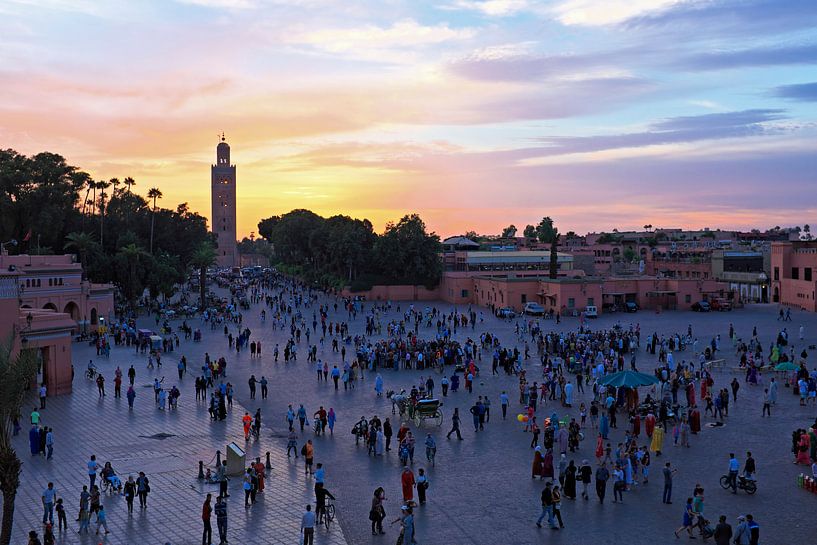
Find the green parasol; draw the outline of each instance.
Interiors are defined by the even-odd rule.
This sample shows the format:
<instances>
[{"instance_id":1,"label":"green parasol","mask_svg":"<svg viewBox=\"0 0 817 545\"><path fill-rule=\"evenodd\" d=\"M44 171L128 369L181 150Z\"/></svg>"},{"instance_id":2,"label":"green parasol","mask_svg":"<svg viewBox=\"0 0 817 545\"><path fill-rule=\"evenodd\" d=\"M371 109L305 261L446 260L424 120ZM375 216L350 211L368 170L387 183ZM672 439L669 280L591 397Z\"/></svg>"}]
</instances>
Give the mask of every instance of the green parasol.
<instances>
[{"instance_id":1,"label":"green parasol","mask_svg":"<svg viewBox=\"0 0 817 545\"><path fill-rule=\"evenodd\" d=\"M788 361L787 362L783 362L775 366L775 370L784 372L789 371L795 371L799 369L799 366L792 362Z\"/></svg>"},{"instance_id":2,"label":"green parasol","mask_svg":"<svg viewBox=\"0 0 817 545\"><path fill-rule=\"evenodd\" d=\"M628 370L620 372L613 373L602 378L598 383L603 386L626 387L633 388L641 386L648 386L658 384L659 380L655 376L643 373Z\"/></svg>"}]
</instances>

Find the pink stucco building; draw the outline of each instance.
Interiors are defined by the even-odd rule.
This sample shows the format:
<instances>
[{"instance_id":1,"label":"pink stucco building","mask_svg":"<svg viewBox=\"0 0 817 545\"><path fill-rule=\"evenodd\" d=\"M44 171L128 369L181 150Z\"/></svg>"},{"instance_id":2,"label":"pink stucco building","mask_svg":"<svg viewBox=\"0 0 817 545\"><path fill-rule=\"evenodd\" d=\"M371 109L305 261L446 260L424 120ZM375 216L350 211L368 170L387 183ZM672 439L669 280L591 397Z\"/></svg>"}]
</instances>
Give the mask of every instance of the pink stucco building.
<instances>
[{"instance_id":1,"label":"pink stucco building","mask_svg":"<svg viewBox=\"0 0 817 545\"><path fill-rule=\"evenodd\" d=\"M815 295L817 291L817 241L796 241L792 242L772 242L771 257L772 276L771 281L773 302L810 311L817 311L817 299Z\"/></svg>"},{"instance_id":2,"label":"pink stucco building","mask_svg":"<svg viewBox=\"0 0 817 545\"><path fill-rule=\"evenodd\" d=\"M0 272L0 332L7 336L14 334L13 356L21 350L30 350L34 352L40 364L36 383L45 382L50 395L69 393L72 385L71 352L72 331L77 325L67 314L56 312L52 310L24 309L20 307L19 273L15 271Z\"/></svg>"},{"instance_id":3,"label":"pink stucco building","mask_svg":"<svg viewBox=\"0 0 817 545\"><path fill-rule=\"evenodd\" d=\"M82 279L81 265L70 255L50 256L0 255L0 330L4 335L15 334L14 355L23 349L34 351L39 363L37 383L45 382L50 395L70 393L72 384L72 342L74 335L80 332L96 330L112 317L114 311L113 286L106 284L94 284Z\"/></svg>"},{"instance_id":4,"label":"pink stucco building","mask_svg":"<svg viewBox=\"0 0 817 545\"><path fill-rule=\"evenodd\" d=\"M75 332L96 330L101 323L112 318L114 310L113 286L109 284L94 284L82 278L82 268L73 255L0 255L0 271L14 272L19 292L20 308L34 310L45 309L67 314L75 323Z\"/></svg>"}]
</instances>

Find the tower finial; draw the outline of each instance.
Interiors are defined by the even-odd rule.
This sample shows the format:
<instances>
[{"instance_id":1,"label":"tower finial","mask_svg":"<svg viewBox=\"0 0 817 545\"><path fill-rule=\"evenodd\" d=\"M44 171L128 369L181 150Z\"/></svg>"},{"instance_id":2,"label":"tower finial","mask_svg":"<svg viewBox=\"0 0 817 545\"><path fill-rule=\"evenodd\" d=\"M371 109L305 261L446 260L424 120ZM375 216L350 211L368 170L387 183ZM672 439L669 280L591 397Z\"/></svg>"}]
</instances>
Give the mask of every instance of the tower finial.
<instances>
[{"instance_id":1,"label":"tower finial","mask_svg":"<svg viewBox=\"0 0 817 545\"><path fill-rule=\"evenodd\" d=\"M221 137L221 141L224 142L225 142L225 134L226 133L222 132Z\"/></svg>"}]
</instances>

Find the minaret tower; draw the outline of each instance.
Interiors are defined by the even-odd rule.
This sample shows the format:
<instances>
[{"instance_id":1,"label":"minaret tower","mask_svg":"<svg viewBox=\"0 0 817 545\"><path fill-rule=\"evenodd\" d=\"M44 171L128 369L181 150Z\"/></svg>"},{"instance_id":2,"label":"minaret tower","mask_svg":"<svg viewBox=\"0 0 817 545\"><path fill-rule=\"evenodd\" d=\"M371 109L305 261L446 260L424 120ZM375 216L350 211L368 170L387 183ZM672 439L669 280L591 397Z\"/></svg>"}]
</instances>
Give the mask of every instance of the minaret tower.
<instances>
[{"instance_id":1,"label":"minaret tower","mask_svg":"<svg viewBox=\"0 0 817 545\"><path fill-rule=\"evenodd\" d=\"M211 166L211 191L212 219L211 228L217 239L218 266L222 268L240 266L237 249L236 198L236 167L230 163L230 147L226 142L223 133L217 146L217 159L216 164Z\"/></svg>"}]
</instances>

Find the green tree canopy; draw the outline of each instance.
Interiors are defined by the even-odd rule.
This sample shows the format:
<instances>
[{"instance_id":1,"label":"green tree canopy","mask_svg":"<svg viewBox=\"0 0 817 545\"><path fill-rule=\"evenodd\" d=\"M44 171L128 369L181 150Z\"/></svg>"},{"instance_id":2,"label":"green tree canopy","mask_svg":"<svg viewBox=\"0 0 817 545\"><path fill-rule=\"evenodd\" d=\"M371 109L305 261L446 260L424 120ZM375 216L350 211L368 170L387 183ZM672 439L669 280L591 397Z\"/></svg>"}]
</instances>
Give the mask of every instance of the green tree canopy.
<instances>
[{"instance_id":1,"label":"green tree canopy","mask_svg":"<svg viewBox=\"0 0 817 545\"><path fill-rule=\"evenodd\" d=\"M411 283L432 286L437 284L441 270L439 254L440 248L439 237L433 233L427 233L425 225L417 215L404 216L397 224L389 224L382 235L376 234L370 221L340 215L324 218L307 210L294 210L286 214L265 219L258 223L259 232L272 246L275 257L285 270L302 276L309 281L325 285L341 285L365 278L367 283Z\"/></svg>"}]
</instances>

